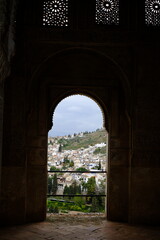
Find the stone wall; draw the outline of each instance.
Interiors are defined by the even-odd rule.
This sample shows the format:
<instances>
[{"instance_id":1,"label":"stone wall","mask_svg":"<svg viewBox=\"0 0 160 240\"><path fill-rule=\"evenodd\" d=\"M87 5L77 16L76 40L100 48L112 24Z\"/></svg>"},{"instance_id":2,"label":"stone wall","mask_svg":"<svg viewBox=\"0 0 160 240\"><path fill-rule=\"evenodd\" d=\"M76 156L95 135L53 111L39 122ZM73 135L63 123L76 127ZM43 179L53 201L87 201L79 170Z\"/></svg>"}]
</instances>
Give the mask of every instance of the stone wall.
<instances>
[{"instance_id":1,"label":"stone wall","mask_svg":"<svg viewBox=\"0 0 160 240\"><path fill-rule=\"evenodd\" d=\"M137 46L136 50L137 62L136 83L134 105L133 128L133 155L131 165L131 204L130 208L131 208L130 216L131 222L151 224L159 224L160 222L159 218L160 212L159 204L160 200L160 192L158 187L160 180L160 153L159 149L160 137L160 115L159 108L160 96L159 92L160 88L159 73L159 46L156 44L150 44Z\"/></svg>"},{"instance_id":2,"label":"stone wall","mask_svg":"<svg viewBox=\"0 0 160 240\"><path fill-rule=\"evenodd\" d=\"M0 89L1 90L0 99L0 134L1 132L0 137L0 188L1 186L1 170L2 156L2 141L3 127L3 99L4 101L3 96L3 91L2 93L3 89Z\"/></svg>"},{"instance_id":3,"label":"stone wall","mask_svg":"<svg viewBox=\"0 0 160 240\"><path fill-rule=\"evenodd\" d=\"M83 93L98 101L104 110L106 120L105 124L109 134L109 164L108 169L109 173L108 186L108 220L127 221L133 223L140 223L155 224L159 223L160 207L159 208L160 196L159 184L160 180L159 146L160 134L160 120L159 105L160 99L159 88L159 48L160 35L158 30L137 27L137 21L131 26L129 21L119 28L105 28L97 26L91 21L88 29L85 23L90 16L77 15L80 19L74 23L71 28L60 29L42 28L40 15L41 11L40 1L27 0L22 2L17 21L17 43L16 54L11 65L10 76L5 83L4 100L3 96L3 84L1 84L0 107L0 128L3 128L4 142L0 135L0 151L3 143L3 161L0 222L4 224L13 224L44 220L46 208L45 204L47 183L47 134L51 124L51 114L61 99L69 95L77 93ZM4 33L9 30L10 41L5 40L0 52L0 72L3 81L9 72L8 61L14 52L13 33L11 24L2 24L6 9L5 1L1 0L0 4L4 3L0 17L2 21L0 26ZM79 11L84 10L81 2ZM11 14L14 20L14 9ZM3 100L4 102L4 116L3 113ZM72 12L74 18L76 12Z\"/></svg>"},{"instance_id":4,"label":"stone wall","mask_svg":"<svg viewBox=\"0 0 160 240\"><path fill-rule=\"evenodd\" d=\"M7 55L5 50L0 41L0 189L1 187L1 170L2 156L2 152L3 136L3 114L4 98L4 82L5 78L9 75L9 66L7 58ZM1 35L1 31L0 33Z\"/></svg>"},{"instance_id":5,"label":"stone wall","mask_svg":"<svg viewBox=\"0 0 160 240\"><path fill-rule=\"evenodd\" d=\"M3 121L4 113L3 115L4 105L4 81L8 74L9 74L8 61L7 61L5 52L1 45L0 46L0 189L1 189L2 169L2 153L3 137ZM0 191L0 200L1 198L1 192L3 191Z\"/></svg>"},{"instance_id":6,"label":"stone wall","mask_svg":"<svg viewBox=\"0 0 160 240\"><path fill-rule=\"evenodd\" d=\"M2 179L4 179L4 177L5 173L8 177L9 172L2 169L2 154L3 150L2 150L4 139L3 140L4 118L4 91L5 81L8 76L9 76L10 72L10 64L11 58L13 55L15 49L14 48L14 20L16 5L16 1L12 1L0 0L0 190L1 188L0 195L1 204L0 213L1 213L7 209L2 207L4 207L3 196L4 193L3 184L1 186Z\"/></svg>"}]
</instances>

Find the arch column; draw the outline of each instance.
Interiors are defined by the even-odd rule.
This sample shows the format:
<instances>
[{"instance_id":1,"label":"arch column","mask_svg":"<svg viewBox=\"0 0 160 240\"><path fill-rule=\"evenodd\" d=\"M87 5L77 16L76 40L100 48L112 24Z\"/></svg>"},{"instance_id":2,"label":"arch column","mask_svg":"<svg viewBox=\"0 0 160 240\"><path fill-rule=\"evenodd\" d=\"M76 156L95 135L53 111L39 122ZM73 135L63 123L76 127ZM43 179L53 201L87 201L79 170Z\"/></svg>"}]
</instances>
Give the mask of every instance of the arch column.
<instances>
[{"instance_id":1,"label":"arch column","mask_svg":"<svg viewBox=\"0 0 160 240\"><path fill-rule=\"evenodd\" d=\"M47 183L47 153L48 133L46 121L47 121L46 104L47 99L46 97L45 90L42 86L36 89L38 90L34 94L33 100L28 107L29 111L27 117L27 157L26 155L27 161L27 187L26 192L27 196L26 203L26 222L41 221L45 220L46 216L46 205Z\"/></svg>"},{"instance_id":2,"label":"arch column","mask_svg":"<svg viewBox=\"0 0 160 240\"><path fill-rule=\"evenodd\" d=\"M107 219L115 221L128 221L129 196L129 170L130 148L130 133L129 124L121 98L118 89L112 89L111 95L110 110L110 118L109 141L109 149L108 172L108 180L107 203Z\"/></svg>"},{"instance_id":3,"label":"arch column","mask_svg":"<svg viewBox=\"0 0 160 240\"><path fill-rule=\"evenodd\" d=\"M3 107L4 103L2 102L4 102L3 95L3 87L0 87L0 188L1 186L1 171L2 157L2 142L3 128Z\"/></svg>"}]
</instances>

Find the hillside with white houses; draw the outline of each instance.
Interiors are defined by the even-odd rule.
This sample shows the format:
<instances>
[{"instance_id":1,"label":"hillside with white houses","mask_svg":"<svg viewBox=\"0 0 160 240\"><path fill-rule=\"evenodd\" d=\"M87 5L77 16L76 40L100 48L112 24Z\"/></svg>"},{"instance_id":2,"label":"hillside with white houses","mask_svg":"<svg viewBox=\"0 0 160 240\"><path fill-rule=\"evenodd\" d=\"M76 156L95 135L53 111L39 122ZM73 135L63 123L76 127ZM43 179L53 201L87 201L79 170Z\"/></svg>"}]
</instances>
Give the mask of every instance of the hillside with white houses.
<instances>
[{"instance_id":1,"label":"hillside with white houses","mask_svg":"<svg viewBox=\"0 0 160 240\"><path fill-rule=\"evenodd\" d=\"M87 182L89 178L94 176L98 187L103 183L105 183L106 179L106 173L101 173L99 172L106 171L107 161L107 135L105 129L101 129L91 133L86 132L62 137L48 137L48 171L52 170L61 171L65 171L64 173L56 172L57 176L58 183L58 187L57 194L63 194L65 186L69 186L75 182L79 185L83 182ZM82 171L82 173L71 173L66 171ZM56 173L50 171L48 174L50 177ZM95 171L99 173L94 173Z\"/></svg>"}]
</instances>

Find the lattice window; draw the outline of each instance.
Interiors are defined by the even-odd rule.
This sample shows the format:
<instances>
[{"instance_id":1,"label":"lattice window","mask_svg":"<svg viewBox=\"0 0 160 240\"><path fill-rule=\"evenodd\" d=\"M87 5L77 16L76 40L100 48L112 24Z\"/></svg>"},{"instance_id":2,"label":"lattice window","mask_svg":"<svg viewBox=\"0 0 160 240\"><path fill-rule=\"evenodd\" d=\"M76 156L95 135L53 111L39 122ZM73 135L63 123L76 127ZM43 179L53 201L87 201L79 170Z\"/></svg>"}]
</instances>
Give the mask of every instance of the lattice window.
<instances>
[{"instance_id":1,"label":"lattice window","mask_svg":"<svg viewBox=\"0 0 160 240\"><path fill-rule=\"evenodd\" d=\"M119 23L119 0L96 0L96 14L95 19L97 24L101 24L113 25L111 24L118 25Z\"/></svg>"},{"instance_id":2,"label":"lattice window","mask_svg":"<svg viewBox=\"0 0 160 240\"><path fill-rule=\"evenodd\" d=\"M43 8L43 25L50 26L59 26L61 27L68 26L68 0L51 0L49 1L44 1Z\"/></svg>"},{"instance_id":3,"label":"lattice window","mask_svg":"<svg viewBox=\"0 0 160 240\"><path fill-rule=\"evenodd\" d=\"M160 25L160 0L146 0L145 3L145 21L147 25L151 25L156 26Z\"/></svg>"}]
</instances>

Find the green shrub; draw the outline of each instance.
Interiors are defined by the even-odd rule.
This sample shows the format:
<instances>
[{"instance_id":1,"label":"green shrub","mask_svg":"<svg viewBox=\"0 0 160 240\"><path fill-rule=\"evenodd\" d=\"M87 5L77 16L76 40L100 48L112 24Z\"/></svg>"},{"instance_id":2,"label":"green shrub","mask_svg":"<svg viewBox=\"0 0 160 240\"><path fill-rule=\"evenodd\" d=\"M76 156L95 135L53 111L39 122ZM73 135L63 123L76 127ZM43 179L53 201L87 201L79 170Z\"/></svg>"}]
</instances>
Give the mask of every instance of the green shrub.
<instances>
[{"instance_id":1,"label":"green shrub","mask_svg":"<svg viewBox=\"0 0 160 240\"><path fill-rule=\"evenodd\" d=\"M59 209L57 205L58 204L51 203L53 202L48 202L47 207L49 213L59 213Z\"/></svg>"},{"instance_id":2,"label":"green shrub","mask_svg":"<svg viewBox=\"0 0 160 240\"><path fill-rule=\"evenodd\" d=\"M66 210L61 210L61 213L68 213L68 211Z\"/></svg>"},{"instance_id":3,"label":"green shrub","mask_svg":"<svg viewBox=\"0 0 160 240\"><path fill-rule=\"evenodd\" d=\"M70 210L75 211L81 211L82 210L81 207L77 206L78 205L74 205L70 207Z\"/></svg>"}]
</instances>

